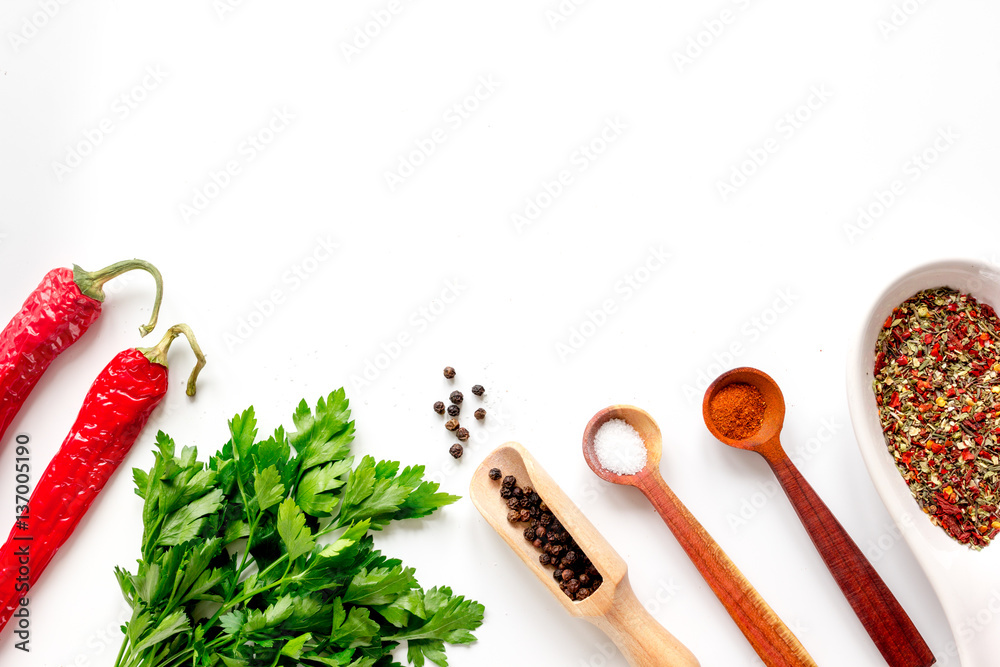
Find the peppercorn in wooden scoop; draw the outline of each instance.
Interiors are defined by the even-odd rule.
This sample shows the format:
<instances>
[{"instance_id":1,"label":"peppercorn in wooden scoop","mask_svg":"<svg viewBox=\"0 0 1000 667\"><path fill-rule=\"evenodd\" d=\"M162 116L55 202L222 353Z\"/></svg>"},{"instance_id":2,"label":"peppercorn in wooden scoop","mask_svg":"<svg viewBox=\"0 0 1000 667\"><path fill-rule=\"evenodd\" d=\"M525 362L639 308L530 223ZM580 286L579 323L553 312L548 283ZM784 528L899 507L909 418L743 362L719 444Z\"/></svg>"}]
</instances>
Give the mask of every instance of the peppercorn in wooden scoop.
<instances>
[{"instance_id":1,"label":"peppercorn in wooden scoop","mask_svg":"<svg viewBox=\"0 0 1000 667\"><path fill-rule=\"evenodd\" d=\"M628 580L626 563L526 450L520 444L511 442L496 449L485 458L473 476L470 488L470 498L486 520L521 558L571 615L582 617L605 632L633 667L697 667L699 663L689 650L655 620L636 598ZM501 482L490 478L488 471L496 467L506 475L515 477L520 484L530 485L566 530L579 545L603 577L601 585L583 600L571 600L560 588L549 571L539 561L539 551L523 537L523 529L508 521L508 507L500 496Z\"/></svg>"},{"instance_id":2,"label":"peppercorn in wooden scoop","mask_svg":"<svg viewBox=\"0 0 1000 667\"><path fill-rule=\"evenodd\" d=\"M725 372L707 388L703 403L703 417L710 432L727 446L758 452L767 461L820 554L856 614L888 664L894 667L926 667L936 662L933 655L905 611L851 537L793 464L781 446L779 438L785 412L783 396L775 381L765 373L754 368L744 367Z\"/></svg>"},{"instance_id":3,"label":"peppercorn in wooden scoop","mask_svg":"<svg viewBox=\"0 0 1000 667\"><path fill-rule=\"evenodd\" d=\"M617 405L600 410L589 422L583 435L583 453L588 464L599 477L612 483L636 487L648 498L689 557L764 663L770 667L817 666L800 642L754 588L716 542L666 484L659 472L661 452L661 435L657 424L649 414L635 406ZM613 420L623 420L637 432L646 447L646 462L635 474L617 474L603 466L595 444L598 433L604 425Z\"/></svg>"}]
</instances>

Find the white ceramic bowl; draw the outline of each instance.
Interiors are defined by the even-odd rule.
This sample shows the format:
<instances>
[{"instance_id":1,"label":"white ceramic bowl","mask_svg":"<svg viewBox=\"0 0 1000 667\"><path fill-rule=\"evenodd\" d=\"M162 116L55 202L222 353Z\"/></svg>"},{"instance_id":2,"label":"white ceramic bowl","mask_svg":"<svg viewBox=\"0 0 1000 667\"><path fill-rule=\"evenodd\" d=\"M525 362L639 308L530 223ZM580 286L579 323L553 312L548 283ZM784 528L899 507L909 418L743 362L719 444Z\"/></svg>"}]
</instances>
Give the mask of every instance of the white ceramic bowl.
<instances>
[{"instance_id":1,"label":"white ceramic bowl","mask_svg":"<svg viewBox=\"0 0 1000 667\"><path fill-rule=\"evenodd\" d=\"M858 445L872 480L885 505L925 572L941 602L958 645L959 656L962 667L997 667L1000 663L1000 544L991 544L979 552L959 544L931 522L912 497L885 444L872 385L876 341L884 321L896 306L923 289L946 286L971 294L979 301L1000 309L1000 268L981 262L969 260L948 260L925 265L910 271L890 284L875 301L849 355L847 384L850 413Z\"/></svg>"}]
</instances>

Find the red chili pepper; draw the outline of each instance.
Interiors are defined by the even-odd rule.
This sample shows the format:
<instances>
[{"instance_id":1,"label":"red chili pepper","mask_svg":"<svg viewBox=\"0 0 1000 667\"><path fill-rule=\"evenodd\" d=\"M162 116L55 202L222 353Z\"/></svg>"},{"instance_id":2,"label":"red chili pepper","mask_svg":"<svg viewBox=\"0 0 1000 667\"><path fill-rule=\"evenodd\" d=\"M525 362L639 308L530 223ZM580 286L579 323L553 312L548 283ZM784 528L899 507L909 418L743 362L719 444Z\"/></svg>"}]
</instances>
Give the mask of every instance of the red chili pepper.
<instances>
[{"instance_id":1,"label":"red chili pepper","mask_svg":"<svg viewBox=\"0 0 1000 667\"><path fill-rule=\"evenodd\" d=\"M143 269L152 274L156 284L156 294L149 323L139 328L143 337L155 327L162 294L162 280L158 270L147 262L135 259L117 263L95 272L88 272L75 265L73 269L58 268L49 272L0 334L0 439L43 373L55 358L83 335L100 314L104 297L103 283L131 269Z\"/></svg>"},{"instance_id":2,"label":"red chili pepper","mask_svg":"<svg viewBox=\"0 0 1000 667\"><path fill-rule=\"evenodd\" d=\"M40 478L29 500L27 512L18 518L0 552L0 630L7 623L60 547L65 543L85 513L129 451L154 409L166 394L168 380L166 357L171 341L182 333L186 336L198 360L188 380L187 393L193 397L197 376L206 361L188 325L179 324L169 329L161 342L151 348L132 348L119 353L104 369L88 391L75 423L58 451Z\"/></svg>"}]
</instances>

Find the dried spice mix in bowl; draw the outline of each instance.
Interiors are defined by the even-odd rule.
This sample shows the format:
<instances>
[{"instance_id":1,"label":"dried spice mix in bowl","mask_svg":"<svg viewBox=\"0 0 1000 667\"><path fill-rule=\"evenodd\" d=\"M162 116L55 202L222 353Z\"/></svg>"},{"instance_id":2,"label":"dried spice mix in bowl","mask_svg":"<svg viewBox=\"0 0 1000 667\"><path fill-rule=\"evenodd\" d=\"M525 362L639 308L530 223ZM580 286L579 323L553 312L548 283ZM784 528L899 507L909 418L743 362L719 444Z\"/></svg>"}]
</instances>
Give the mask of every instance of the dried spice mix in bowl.
<instances>
[{"instance_id":1,"label":"dried spice mix in bowl","mask_svg":"<svg viewBox=\"0 0 1000 667\"><path fill-rule=\"evenodd\" d=\"M887 447L921 509L952 538L977 550L985 546L1000 532L998 501L1000 494L1000 358L1000 322L993 308L968 295L947 287L923 290L896 307L885 321L877 340L873 386Z\"/></svg>"}]
</instances>

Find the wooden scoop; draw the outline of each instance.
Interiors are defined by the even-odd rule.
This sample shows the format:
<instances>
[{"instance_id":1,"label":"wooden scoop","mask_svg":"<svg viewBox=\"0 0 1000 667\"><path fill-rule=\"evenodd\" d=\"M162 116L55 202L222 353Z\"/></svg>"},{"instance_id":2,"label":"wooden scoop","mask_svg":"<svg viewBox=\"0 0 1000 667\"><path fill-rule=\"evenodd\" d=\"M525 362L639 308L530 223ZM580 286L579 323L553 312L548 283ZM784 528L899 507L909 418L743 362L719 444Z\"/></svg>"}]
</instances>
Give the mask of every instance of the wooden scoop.
<instances>
[{"instance_id":1,"label":"wooden scoop","mask_svg":"<svg viewBox=\"0 0 1000 667\"><path fill-rule=\"evenodd\" d=\"M887 663L893 667L926 667L935 663L935 658L909 617L855 542L793 464L781 446L779 438L785 412L783 396L775 381L765 373L754 368L744 367L728 371L715 380L706 391L703 403L704 420L711 433L726 445L756 452L765 458L786 493L802 523L835 580ZM757 387L766 405L762 424L757 432L744 439L732 439L721 432L711 416L712 399L718 391L733 383L744 383Z\"/></svg>"},{"instance_id":2,"label":"wooden scoop","mask_svg":"<svg viewBox=\"0 0 1000 667\"><path fill-rule=\"evenodd\" d=\"M656 621L638 601L628 581L626 563L526 450L519 443L509 442L499 447L486 457L474 474L470 486L470 498L484 518L520 557L571 615L581 617L598 627L615 643L630 665L637 667L698 667L699 663L690 651ZM523 538L524 524L512 524L507 521L508 508L500 495L501 482L488 479L488 470L495 467L507 475L515 476L519 486L531 486L547 505L567 531L576 541L603 577L603 583L591 596L581 601L570 600L559 588L552 575L539 561L540 551Z\"/></svg>"},{"instance_id":3,"label":"wooden scoop","mask_svg":"<svg viewBox=\"0 0 1000 667\"><path fill-rule=\"evenodd\" d=\"M600 410L587 425L583 439L583 452L589 466L600 477L609 482L636 487L647 497L756 652L768 667L817 667L815 663L800 642L760 595L721 548L667 485L660 474L661 438L659 427L649 414L635 406L617 405ZM635 474L621 475L604 468L597 455L594 442L597 431L610 419L622 419L637 431L645 444L647 455L645 466Z\"/></svg>"}]
</instances>

